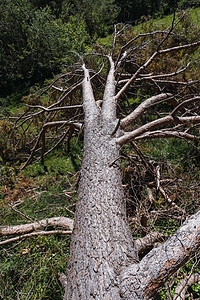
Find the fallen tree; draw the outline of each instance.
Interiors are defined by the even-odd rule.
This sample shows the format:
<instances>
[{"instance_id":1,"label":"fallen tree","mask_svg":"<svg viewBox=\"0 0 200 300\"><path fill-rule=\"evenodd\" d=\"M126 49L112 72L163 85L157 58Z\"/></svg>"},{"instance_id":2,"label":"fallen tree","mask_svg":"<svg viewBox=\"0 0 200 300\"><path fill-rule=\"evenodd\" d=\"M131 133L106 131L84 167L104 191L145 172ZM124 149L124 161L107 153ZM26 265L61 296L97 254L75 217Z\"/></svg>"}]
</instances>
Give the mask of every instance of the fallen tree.
<instances>
[{"instance_id":1,"label":"fallen tree","mask_svg":"<svg viewBox=\"0 0 200 300\"><path fill-rule=\"evenodd\" d=\"M189 81L181 77L189 66L187 65L169 73L161 71L157 74L148 71L163 56L169 63L175 53L195 49L200 45L199 41L167 47L167 41L174 36L179 37L173 32L176 26L175 19L172 26L167 30L135 35L127 41L131 33L131 27L116 26L112 47L109 53L93 53L89 55L79 56L79 61L72 73L65 75L66 80L61 88L55 84L50 87L57 92L59 96L58 100L46 108L39 106L30 106L27 112L15 121L15 125L29 122L29 127L33 119L44 116L41 131L32 142L33 147L29 158L23 167L32 162L35 154L41 151L41 160L44 165L45 147L45 137L48 133L47 128L57 128L58 144L68 137L68 143L73 135L80 130L84 130L84 154L78 182L78 197L71 241L71 254L67 269L67 275L62 278L65 294L63 299L150 299L177 269L181 267L198 249L200 245L200 212L196 213L185 221L178 231L160 246L152 250L140 260L138 256L139 249L132 236L126 217L126 212L120 167L120 147L129 142L154 138L178 138L190 141L196 141L198 133L195 128L200 125L198 81ZM150 85L157 93L145 99L126 116L120 112L119 106L128 101L128 96L141 86L143 82ZM153 107L162 104L167 108L162 116L159 112L149 121L138 125L137 120ZM83 100L82 106L73 107L78 110L67 121L64 113L60 113L70 109L63 104L68 101L75 102L74 106L79 105L80 95ZM98 88L96 92L104 87L104 92L101 100L96 101L94 96L95 86ZM94 57L101 64L100 71L93 71ZM160 184L159 175L157 177L157 187L171 204ZM101 71L107 66L106 80ZM122 38L122 44L119 48L119 42ZM55 145L45 153L54 149ZM154 40L153 48L149 49ZM58 116L64 119L58 121ZM82 114L82 108L84 113L84 121ZM33 108L38 110L30 112ZM75 76L76 82L72 83ZM57 83L62 83L60 78Z\"/></svg>"}]
</instances>

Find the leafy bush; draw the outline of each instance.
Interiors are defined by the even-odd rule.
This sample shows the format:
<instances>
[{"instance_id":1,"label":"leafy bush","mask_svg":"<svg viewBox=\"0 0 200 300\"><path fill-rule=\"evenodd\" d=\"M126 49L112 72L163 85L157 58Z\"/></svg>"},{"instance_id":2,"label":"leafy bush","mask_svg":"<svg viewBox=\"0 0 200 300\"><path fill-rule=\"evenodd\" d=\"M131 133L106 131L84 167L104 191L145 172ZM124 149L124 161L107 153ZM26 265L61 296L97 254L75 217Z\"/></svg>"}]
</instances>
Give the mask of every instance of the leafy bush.
<instances>
[{"instance_id":1,"label":"leafy bush","mask_svg":"<svg viewBox=\"0 0 200 300\"><path fill-rule=\"evenodd\" d=\"M0 3L0 15L1 19L0 30L0 63L2 67L0 71L0 88L3 88L5 94L11 91L6 89L15 87L20 84L24 86L28 82L37 82L46 78L54 72L58 72L63 64L66 60L66 56L70 50L75 50L79 52L83 52L86 41L88 42L88 37L85 25L83 21L76 18L71 18L64 24L61 19L56 19L51 10L48 6L41 9L34 8L28 0L18 0L14 1L8 0L2 0Z\"/></svg>"}]
</instances>

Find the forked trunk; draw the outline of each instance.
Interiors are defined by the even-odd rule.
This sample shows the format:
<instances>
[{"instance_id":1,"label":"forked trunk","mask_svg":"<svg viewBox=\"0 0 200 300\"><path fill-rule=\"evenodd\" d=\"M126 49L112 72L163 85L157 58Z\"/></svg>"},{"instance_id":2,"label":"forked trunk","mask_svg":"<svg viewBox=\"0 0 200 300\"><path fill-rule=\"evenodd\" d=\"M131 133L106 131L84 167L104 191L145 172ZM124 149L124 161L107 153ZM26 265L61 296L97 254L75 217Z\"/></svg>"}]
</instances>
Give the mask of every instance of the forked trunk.
<instances>
[{"instance_id":1,"label":"forked trunk","mask_svg":"<svg viewBox=\"0 0 200 300\"><path fill-rule=\"evenodd\" d=\"M107 79L103 99L102 110L98 107L94 97L88 69L83 64L84 78L83 83L84 135L84 156L80 173L79 190L71 244L70 260L67 270L67 284L65 284L65 291L64 300L141 300L151 299L166 280L194 254L200 246L200 212L196 213L187 220L172 237L159 247L151 251L139 262L131 233L126 220L126 213L119 158L119 145L135 137L137 133L142 134L160 124L160 120L153 121L129 134L125 134L119 138L120 128L124 129L125 123L137 117L138 113L142 113L147 105L169 96L162 94L148 100L120 123L116 120L116 100L120 94L115 95L115 70L112 58L108 56L110 63L110 69ZM169 124L173 118L169 116L161 119L163 123ZM183 118L179 118L179 122L185 122Z\"/></svg>"},{"instance_id":2,"label":"forked trunk","mask_svg":"<svg viewBox=\"0 0 200 300\"><path fill-rule=\"evenodd\" d=\"M79 195L76 208L75 224L71 244L71 252L70 263L68 267L68 287L64 299L84 300L89 299L111 299L116 300L121 298L117 279L120 269L124 266L137 261L137 255L134 250L133 241L129 227L126 220L125 206L121 175L119 164L119 152L115 142L111 135L115 125L103 122L100 114L86 126L84 134L85 138L84 143L84 156L80 174L79 191Z\"/></svg>"}]
</instances>

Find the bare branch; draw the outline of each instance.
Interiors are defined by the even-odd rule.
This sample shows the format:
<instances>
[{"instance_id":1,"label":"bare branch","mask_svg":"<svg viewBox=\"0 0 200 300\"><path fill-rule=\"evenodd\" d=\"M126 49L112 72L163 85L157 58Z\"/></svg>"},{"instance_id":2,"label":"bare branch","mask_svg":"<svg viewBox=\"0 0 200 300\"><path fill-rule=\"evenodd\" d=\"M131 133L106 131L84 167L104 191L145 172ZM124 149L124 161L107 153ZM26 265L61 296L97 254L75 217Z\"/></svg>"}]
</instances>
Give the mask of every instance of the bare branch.
<instances>
[{"instance_id":1,"label":"bare branch","mask_svg":"<svg viewBox=\"0 0 200 300\"><path fill-rule=\"evenodd\" d=\"M146 109L156 103L164 100L168 100L168 99L173 97L173 95L169 93L161 93L161 94L154 96L148 99L143 102L130 114L120 121L120 127L123 129L135 121Z\"/></svg>"},{"instance_id":2,"label":"bare branch","mask_svg":"<svg viewBox=\"0 0 200 300\"><path fill-rule=\"evenodd\" d=\"M195 47L198 47L200 45L200 41L192 43L189 44L183 45L182 45L166 49L161 50L160 49L159 54L164 54L180 50L183 50Z\"/></svg>"},{"instance_id":3,"label":"bare branch","mask_svg":"<svg viewBox=\"0 0 200 300\"><path fill-rule=\"evenodd\" d=\"M10 204L7 205L14 211L22 216L30 221L32 221L32 219L28 216L23 213L14 207Z\"/></svg>"},{"instance_id":4,"label":"bare branch","mask_svg":"<svg viewBox=\"0 0 200 300\"><path fill-rule=\"evenodd\" d=\"M152 37L154 35L163 33L167 33L167 30L161 31L163 30L157 30L159 31L155 31L147 33L140 33L135 37L133 38L123 46L121 47L120 52L117 59L115 63L116 68L121 58L124 54L123 51L130 45L138 39L142 37L146 37L148 36Z\"/></svg>"},{"instance_id":5,"label":"bare branch","mask_svg":"<svg viewBox=\"0 0 200 300\"><path fill-rule=\"evenodd\" d=\"M182 213L183 214L187 213L177 205L173 202L175 201L172 201L168 195L167 195L162 186L159 186L158 189L161 193L165 199L168 203L169 204L178 211Z\"/></svg>"},{"instance_id":6,"label":"bare branch","mask_svg":"<svg viewBox=\"0 0 200 300\"><path fill-rule=\"evenodd\" d=\"M75 123L67 121L56 121L54 122L49 122L44 125L41 130L37 138L37 140L34 146L31 151L31 155L30 156L26 162L21 168L22 171L26 166L32 162L34 155L41 139L42 137L44 142L44 136L47 129L51 127L58 127L62 125L72 126L76 128L81 129L81 124L79 123Z\"/></svg>"},{"instance_id":7,"label":"bare branch","mask_svg":"<svg viewBox=\"0 0 200 300\"><path fill-rule=\"evenodd\" d=\"M15 242L22 239L27 238L34 236L40 235L44 235L61 234L65 234L69 235L73 232L72 231L62 230L54 230L50 231L39 231L33 232L19 236L5 240L0 242L0 246L13 242Z\"/></svg>"},{"instance_id":8,"label":"bare branch","mask_svg":"<svg viewBox=\"0 0 200 300\"><path fill-rule=\"evenodd\" d=\"M189 134L185 132L174 131L162 130L158 130L156 131L148 132L139 136L136 137L135 140L149 139L160 138L180 138L188 140L195 140L197 137L191 134Z\"/></svg>"},{"instance_id":9,"label":"bare branch","mask_svg":"<svg viewBox=\"0 0 200 300\"><path fill-rule=\"evenodd\" d=\"M30 108L38 108L44 110L46 112L51 112L61 110L66 110L71 109L82 108L83 106L84 105L79 105L65 106L61 107L47 108L44 107L39 105L27 105L26 103L26 107L27 106Z\"/></svg>"},{"instance_id":10,"label":"bare branch","mask_svg":"<svg viewBox=\"0 0 200 300\"><path fill-rule=\"evenodd\" d=\"M27 233L38 230L48 227L52 227L56 226L57 227L61 227L65 229L65 230L68 229L73 230L73 220L69 218L65 217L51 217L53 218L49 218L38 221L32 223L24 224L9 226L0 226L0 235L10 235Z\"/></svg>"},{"instance_id":11,"label":"bare branch","mask_svg":"<svg viewBox=\"0 0 200 300\"><path fill-rule=\"evenodd\" d=\"M191 274L189 277L185 277L187 278L181 280L178 284L175 290L173 300L185 300L186 294L188 288L195 283L198 283L200 286L200 274L196 273L193 273L195 274Z\"/></svg>"},{"instance_id":12,"label":"bare branch","mask_svg":"<svg viewBox=\"0 0 200 300\"><path fill-rule=\"evenodd\" d=\"M69 128L68 128L58 141L53 147L46 152L45 152L43 156L45 156L51 152L58 147L65 138L69 131ZM42 160L42 155L41 158Z\"/></svg>"},{"instance_id":13,"label":"bare branch","mask_svg":"<svg viewBox=\"0 0 200 300\"><path fill-rule=\"evenodd\" d=\"M86 121L95 117L93 116L99 114L99 110L96 104L95 99L93 94L93 90L91 85L89 72L84 63L82 67L83 68L84 74L84 80L82 81L83 95L83 106L85 114L85 117Z\"/></svg>"},{"instance_id":14,"label":"bare branch","mask_svg":"<svg viewBox=\"0 0 200 300\"><path fill-rule=\"evenodd\" d=\"M128 88L136 79L145 68L155 59L158 54L158 52L155 52L146 62L145 64L144 64L140 67L139 68L128 81L121 89L116 95L115 98L116 102L121 96Z\"/></svg>"},{"instance_id":15,"label":"bare branch","mask_svg":"<svg viewBox=\"0 0 200 300\"><path fill-rule=\"evenodd\" d=\"M169 48L168 49L158 50L152 54L152 56L141 66L138 69L133 75L121 89L117 94L115 97L116 100L118 100L121 96L128 88L138 77L143 70L152 63L158 55L164 54L180 50L183 50L195 47L197 47L200 45L200 41L197 42L185 45L178 46Z\"/></svg>"},{"instance_id":16,"label":"bare branch","mask_svg":"<svg viewBox=\"0 0 200 300\"><path fill-rule=\"evenodd\" d=\"M161 232L154 232L150 233L144 237L140 238L136 240L135 239L135 244L136 250L137 250L139 255L143 254L144 253L152 248L156 242L163 242L166 238L166 236L165 235L160 233Z\"/></svg>"},{"instance_id":17,"label":"bare branch","mask_svg":"<svg viewBox=\"0 0 200 300\"><path fill-rule=\"evenodd\" d=\"M187 104L196 102L200 101L200 97L195 97L184 101L177 106L172 112L171 114L173 117L176 113L178 111L183 107L187 106Z\"/></svg>"},{"instance_id":18,"label":"bare branch","mask_svg":"<svg viewBox=\"0 0 200 300\"><path fill-rule=\"evenodd\" d=\"M160 78L167 78L176 76L182 73L189 67L190 63L188 63L185 67L176 71L166 74L165 73L163 74L153 75L152 73L150 74L140 74L139 78L136 79L136 81L159 79ZM189 84L187 85L193 84L199 82L197 79L196 81L182 82L182 84ZM123 79L125 80L121 80L117 83L120 85L127 82L130 79ZM131 74L124 74L125 77L131 76ZM167 80L163 82L168 82L168 80ZM172 82L176 82L178 81L174 81Z\"/></svg>"},{"instance_id":19,"label":"bare branch","mask_svg":"<svg viewBox=\"0 0 200 300\"><path fill-rule=\"evenodd\" d=\"M115 73L114 63L111 57L109 55L110 69L107 78L106 84L103 97L102 114L102 115L105 119L114 120L116 119L116 109L115 92L115 80L114 71Z\"/></svg>"},{"instance_id":20,"label":"bare branch","mask_svg":"<svg viewBox=\"0 0 200 300\"><path fill-rule=\"evenodd\" d=\"M142 126L135 130L128 133L125 133L122 137L116 138L116 142L120 144L122 144L126 143L147 132L148 131L153 129L159 127L169 124L199 124L200 122L200 116L182 117L173 117L170 115L168 115L168 116L155 120Z\"/></svg>"}]
</instances>

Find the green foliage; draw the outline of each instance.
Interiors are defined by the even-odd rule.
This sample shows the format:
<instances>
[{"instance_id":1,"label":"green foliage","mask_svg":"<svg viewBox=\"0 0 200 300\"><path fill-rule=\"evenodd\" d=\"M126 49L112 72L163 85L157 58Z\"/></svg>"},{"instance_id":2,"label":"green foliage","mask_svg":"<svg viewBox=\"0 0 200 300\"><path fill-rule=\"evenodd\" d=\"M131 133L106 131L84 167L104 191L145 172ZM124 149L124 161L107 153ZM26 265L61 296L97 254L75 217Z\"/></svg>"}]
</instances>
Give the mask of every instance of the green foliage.
<instances>
[{"instance_id":1,"label":"green foliage","mask_svg":"<svg viewBox=\"0 0 200 300\"><path fill-rule=\"evenodd\" d=\"M200 5L200 1L198 0L193 0L189 1L185 0L181 0L179 1L178 2L178 7L181 9L185 9L193 7L199 7Z\"/></svg>"},{"instance_id":2,"label":"green foliage","mask_svg":"<svg viewBox=\"0 0 200 300\"><path fill-rule=\"evenodd\" d=\"M198 265L199 255L200 253L197 253L196 257L189 260L184 267L183 267L178 271L177 276L172 276L170 279L170 286L168 290L168 294L166 292L166 288L164 288L159 292L158 299L168 299L168 296L170 294L172 298L174 295L175 290L179 282L187 277L189 279L191 274L195 273L199 274L199 263ZM191 286L189 286L187 290L186 297L188 299L199 299L200 293L200 285L196 283ZM192 269L192 273L191 273L191 269Z\"/></svg>"},{"instance_id":3,"label":"green foliage","mask_svg":"<svg viewBox=\"0 0 200 300\"><path fill-rule=\"evenodd\" d=\"M56 19L51 10L48 6L40 9L35 9L28 0L18 0L14 1L8 0L2 0L0 3L0 15L1 19L0 30L0 63L2 67L0 73L1 86L7 94L7 88L13 88L17 85L24 85L29 82L37 82L51 76L52 72L58 72L63 64L66 63L66 56L70 50L75 50L80 53L84 51L85 43L89 41L84 22L75 18L71 18L64 24L61 19Z\"/></svg>"},{"instance_id":4,"label":"green foliage","mask_svg":"<svg viewBox=\"0 0 200 300\"><path fill-rule=\"evenodd\" d=\"M134 1L126 0L116 0L116 4L120 7L120 12L118 18L118 22L133 22L138 23L136 22L140 21L141 17L162 17L174 12L175 11L195 7L195 8L200 6L200 1L198 0L186 1L188 0L173 0L167 1L155 0L157 1L145 0Z\"/></svg>"},{"instance_id":5,"label":"green foliage","mask_svg":"<svg viewBox=\"0 0 200 300\"><path fill-rule=\"evenodd\" d=\"M72 14L79 17L84 19L86 23L88 31L91 36L97 35L98 36L102 36L107 35L111 25L111 27L113 32L113 25L116 21L119 13L119 9L117 5L115 4L115 0L102 1L92 0L74 0L70 2L72 3L71 10Z\"/></svg>"}]
</instances>

